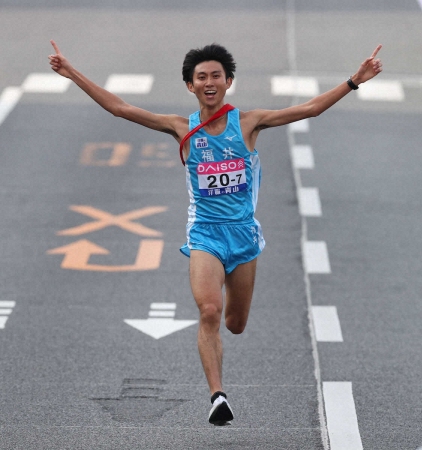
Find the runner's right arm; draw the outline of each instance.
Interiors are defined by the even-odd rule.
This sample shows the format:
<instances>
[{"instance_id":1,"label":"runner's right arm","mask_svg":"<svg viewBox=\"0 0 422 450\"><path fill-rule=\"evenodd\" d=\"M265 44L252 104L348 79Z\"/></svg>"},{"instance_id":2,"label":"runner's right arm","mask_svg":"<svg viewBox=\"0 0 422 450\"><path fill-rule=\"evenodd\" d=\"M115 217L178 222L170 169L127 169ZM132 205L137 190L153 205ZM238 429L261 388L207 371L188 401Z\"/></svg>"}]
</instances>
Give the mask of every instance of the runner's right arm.
<instances>
[{"instance_id":1,"label":"runner's right arm","mask_svg":"<svg viewBox=\"0 0 422 450\"><path fill-rule=\"evenodd\" d=\"M175 115L168 115L156 114L151 112L124 102L121 98L97 85L75 69L63 55L54 41L52 39L51 43L56 53L49 56L51 68L57 73L62 76L70 79L76 84L96 102L102 107L116 117L120 117L152 129L170 134L180 142L181 138L188 132L188 122L185 118Z\"/></svg>"}]
</instances>

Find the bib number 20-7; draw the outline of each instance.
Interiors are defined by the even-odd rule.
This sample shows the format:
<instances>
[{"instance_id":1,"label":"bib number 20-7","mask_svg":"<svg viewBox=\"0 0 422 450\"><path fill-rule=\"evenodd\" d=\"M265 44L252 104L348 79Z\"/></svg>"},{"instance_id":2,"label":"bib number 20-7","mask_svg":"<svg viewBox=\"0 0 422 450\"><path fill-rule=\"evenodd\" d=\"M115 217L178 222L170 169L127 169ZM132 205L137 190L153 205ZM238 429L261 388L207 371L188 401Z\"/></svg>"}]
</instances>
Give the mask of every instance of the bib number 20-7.
<instances>
[{"instance_id":1,"label":"bib number 20-7","mask_svg":"<svg viewBox=\"0 0 422 450\"><path fill-rule=\"evenodd\" d=\"M231 194L247 189L245 167L245 163L243 158L226 161L220 162L201 163L197 165L197 170L199 189L202 196L215 196L227 194Z\"/></svg>"}]
</instances>

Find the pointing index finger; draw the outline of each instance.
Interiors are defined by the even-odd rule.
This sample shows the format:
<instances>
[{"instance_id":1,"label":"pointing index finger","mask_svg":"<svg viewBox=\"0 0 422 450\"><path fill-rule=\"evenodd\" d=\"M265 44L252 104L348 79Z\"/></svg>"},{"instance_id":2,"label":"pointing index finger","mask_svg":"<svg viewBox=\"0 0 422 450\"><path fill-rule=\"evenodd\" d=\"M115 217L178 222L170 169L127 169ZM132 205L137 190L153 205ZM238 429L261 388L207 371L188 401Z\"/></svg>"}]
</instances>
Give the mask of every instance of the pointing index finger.
<instances>
[{"instance_id":1,"label":"pointing index finger","mask_svg":"<svg viewBox=\"0 0 422 450\"><path fill-rule=\"evenodd\" d=\"M382 46L383 45L379 44L374 51L371 56L371 58L375 58L377 54L382 47Z\"/></svg>"},{"instance_id":2,"label":"pointing index finger","mask_svg":"<svg viewBox=\"0 0 422 450\"><path fill-rule=\"evenodd\" d=\"M60 54L60 51L54 40L50 40L51 43L56 53L56 54Z\"/></svg>"}]
</instances>

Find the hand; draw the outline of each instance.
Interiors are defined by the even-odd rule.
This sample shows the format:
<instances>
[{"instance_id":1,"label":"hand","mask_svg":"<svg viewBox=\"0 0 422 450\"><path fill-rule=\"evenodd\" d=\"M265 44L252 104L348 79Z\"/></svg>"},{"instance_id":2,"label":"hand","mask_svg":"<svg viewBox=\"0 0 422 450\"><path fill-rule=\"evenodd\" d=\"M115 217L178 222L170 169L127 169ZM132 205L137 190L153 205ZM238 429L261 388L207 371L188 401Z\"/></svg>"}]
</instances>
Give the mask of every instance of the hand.
<instances>
[{"instance_id":1,"label":"hand","mask_svg":"<svg viewBox=\"0 0 422 450\"><path fill-rule=\"evenodd\" d=\"M382 47L381 43L376 48L370 57L365 60L360 66L356 74L352 76L352 81L356 84L364 83L379 74L382 70L382 63L380 59L375 59L377 54Z\"/></svg>"},{"instance_id":2,"label":"hand","mask_svg":"<svg viewBox=\"0 0 422 450\"><path fill-rule=\"evenodd\" d=\"M71 64L67 60L62 54L59 49L55 42L51 39L51 43L56 53L55 55L49 55L50 64L52 69L58 74L67 78L70 78L70 71L72 68Z\"/></svg>"}]
</instances>

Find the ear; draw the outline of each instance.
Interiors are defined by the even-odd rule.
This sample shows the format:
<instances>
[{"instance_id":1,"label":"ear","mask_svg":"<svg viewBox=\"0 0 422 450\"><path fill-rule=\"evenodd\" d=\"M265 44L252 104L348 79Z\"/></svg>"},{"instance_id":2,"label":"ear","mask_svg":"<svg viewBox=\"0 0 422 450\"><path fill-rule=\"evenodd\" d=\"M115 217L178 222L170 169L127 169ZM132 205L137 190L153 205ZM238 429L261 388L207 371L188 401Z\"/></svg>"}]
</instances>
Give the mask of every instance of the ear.
<instances>
[{"instance_id":1,"label":"ear","mask_svg":"<svg viewBox=\"0 0 422 450\"><path fill-rule=\"evenodd\" d=\"M195 91L192 81L191 83L190 81L186 83L186 85L188 89L191 93L194 93Z\"/></svg>"},{"instance_id":2,"label":"ear","mask_svg":"<svg viewBox=\"0 0 422 450\"><path fill-rule=\"evenodd\" d=\"M227 78L226 82L227 86L227 88L228 90L231 86L233 82L233 78L229 78L231 77Z\"/></svg>"}]
</instances>

